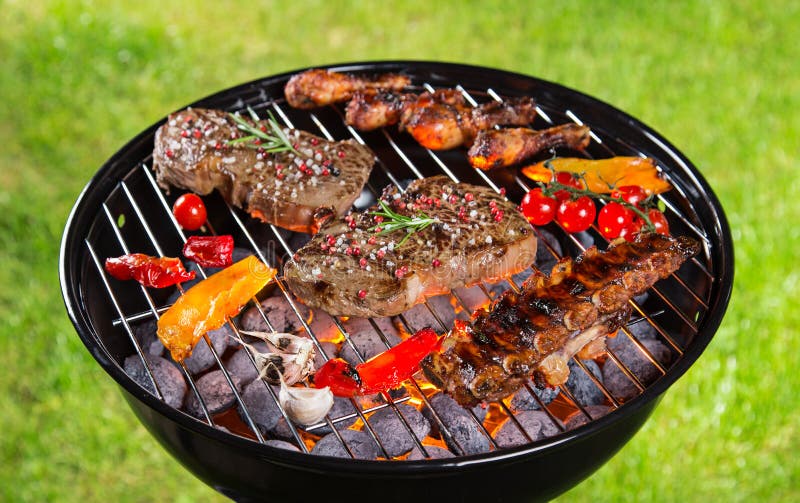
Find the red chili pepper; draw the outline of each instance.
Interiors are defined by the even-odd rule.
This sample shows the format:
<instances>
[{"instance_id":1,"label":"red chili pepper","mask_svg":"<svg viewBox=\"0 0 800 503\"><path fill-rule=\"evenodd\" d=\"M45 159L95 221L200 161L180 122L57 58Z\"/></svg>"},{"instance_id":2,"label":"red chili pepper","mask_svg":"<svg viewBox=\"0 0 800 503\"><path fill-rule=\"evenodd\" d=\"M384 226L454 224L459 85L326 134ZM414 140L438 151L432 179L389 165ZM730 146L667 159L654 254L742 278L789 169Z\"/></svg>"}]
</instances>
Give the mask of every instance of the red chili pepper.
<instances>
[{"instance_id":1,"label":"red chili pepper","mask_svg":"<svg viewBox=\"0 0 800 503\"><path fill-rule=\"evenodd\" d=\"M397 387L419 370L422 359L437 348L441 340L433 329L425 328L394 347L354 367L340 358L329 360L315 373L314 382L317 387L329 387L334 395L342 397L350 397L358 395L369 395Z\"/></svg>"},{"instance_id":2,"label":"red chili pepper","mask_svg":"<svg viewBox=\"0 0 800 503\"><path fill-rule=\"evenodd\" d=\"M195 278L195 271L187 272L179 258L164 257L158 258L139 253L135 253L114 258L108 258L105 262L105 270L113 277L120 280L127 280L134 279L146 287L162 288Z\"/></svg>"},{"instance_id":3,"label":"red chili pepper","mask_svg":"<svg viewBox=\"0 0 800 503\"><path fill-rule=\"evenodd\" d=\"M233 237L229 235L223 235L219 236L190 236L185 244L183 248L183 254L186 258L195 262L202 267L226 267L232 264L232 254L234 246Z\"/></svg>"}]
</instances>

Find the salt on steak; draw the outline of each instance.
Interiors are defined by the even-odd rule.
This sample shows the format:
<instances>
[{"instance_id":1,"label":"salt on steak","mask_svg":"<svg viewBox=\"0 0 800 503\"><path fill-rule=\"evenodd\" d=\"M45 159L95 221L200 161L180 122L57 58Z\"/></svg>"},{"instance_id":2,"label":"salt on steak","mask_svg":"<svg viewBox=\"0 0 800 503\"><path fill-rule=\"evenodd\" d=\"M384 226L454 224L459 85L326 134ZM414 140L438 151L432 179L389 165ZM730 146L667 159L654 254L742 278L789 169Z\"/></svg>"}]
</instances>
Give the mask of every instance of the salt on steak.
<instances>
[{"instance_id":1,"label":"salt on steak","mask_svg":"<svg viewBox=\"0 0 800 503\"><path fill-rule=\"evenodd\" d=\"M537 242L530 225L508 200L488 188L453 182L444 175L413 181L403 193L392 187L386 189L377 205L367 211L333 219L284 266L284 277L293 293L310 307L323 309L331 314L363 317L396 315L432 296L446 293L454 288L484 281L495 281L529 267L535 259ZM396 230L391 230L397 222L407 222Z\"/></svg>"},{"instance_id":2,"label":"salt on steak","mask_svg":"<svg viewBox=\"0 0 800 503\"><path fill-rule=\"evenodd\" d=\"M517 389L533 374L541 384L556 386L565 383L569 375L568 360L584 347L616 330L627 322L631 309L628 301L679 269L684 261L698 253L700 246L698 242L686 237L673 238L654 233L638 234L636 241L616 243L602 253L592 246L579 259L563 258L555 265L549 277L540 274L530 277L523 286L521 293L506 292L489 309L478 311L469 323L460 322L443 340L439 350L427 356L422 363L423 372L433 384L442 389L464 406L472 406L482 401L502 399Z\"/></svg>"},{"instance_id":3,"label":"salt on steak","mask_svg":"<svg viewBox=\"0 0 800 503\"><path fill-rule=\"evenodd\" d=\"M215 189L231 204L266 222L294 231L311 232L315 230L315 212L320 208L331 208L338 216L348 210L363 188L375 160L374 154L366 147L352 140L333 142L300 130L281 128L284 134L296 151L270 153L251 142L228 143L232 140L246 136L229 113L219 110L190 108L171 115L155 134L154 167L159 185L166 189L173 186L204 195ZM257 121L243 116L239 119L263 131L271 131L267 120Z\"/></svg>"}]
</instances>

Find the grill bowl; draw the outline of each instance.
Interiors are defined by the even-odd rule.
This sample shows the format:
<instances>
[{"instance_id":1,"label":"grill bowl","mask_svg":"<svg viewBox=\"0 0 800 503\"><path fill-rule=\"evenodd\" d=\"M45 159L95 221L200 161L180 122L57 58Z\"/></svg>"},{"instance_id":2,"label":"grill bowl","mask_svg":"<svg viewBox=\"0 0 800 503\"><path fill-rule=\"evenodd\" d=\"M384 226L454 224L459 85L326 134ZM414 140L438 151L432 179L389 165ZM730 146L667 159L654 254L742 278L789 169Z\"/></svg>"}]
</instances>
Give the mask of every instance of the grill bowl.
<instances>
[{"instance_id":1,"label":"grill bowl","mask_svg":"<svg viewBox=\"0 0 800 503\"><path fill-rule=\"evenodd\" d=\"M611 155L644 155L654 158L676 188L665 195L674 233L685 233L701 241L704 250L678 281L658 286L690 319L682 321L669 313L659 324L679 348L680 355L661 376L635 397L605 416L580 427L528 445L450 459L384 462L329 458L281 450L217 429L169 406L137 384L122 370L121 361L135 351L130 339L114 322L120 314L146 310L136 285L125 285L109 297L107 284L98 270L99 259L121 254L110 220L121 213L132 216L125 189L139 197L149 189L145 172L150 163L154 133L163 120L139 134L103 165L80 195L67 222L61 246L60 279L67 311L86 348L119 386L135 414L161 444L198 477L221 492L238 500L307 501L315 496L341 502L364 494L390 501L403 501L422 495L456 501L528 501L552 498L577 484L604 463L631 438L651 414L665 390L693 364L713 337L725 312L733 284L733 248L727 221L715 195L692 163L659 134L632 117L596 99L558 85L527 76L486 68L442 63L401 61L344 64L329 67L337 71L374 73L403 71L414 83L442 87L462 86L466 90L509 96L534 96L545 119L558 123L577 121L590 125L595 136L588 154L603 157ZM426 177L449 169L463 181L507 187L511 200L519 200L523 192L511 169L489 173L486 178L468 166L463 150L437 153L435 159L404 136L391 131L390 135ZM218 93L191 104L198 107L237 109L281 99L284 85L293 72L257 80ZM139 222L166 219L156 200L137 206ZM223 232L225 223L215 219L229 211L220 199L208 198L211 223ZM151 249L144 228L125 237L132 252ZM382 161L397 154L371 133L363 136ZM313 131L316 126L307 113L283 108L297 127ZM369 183L381 187L398 164L384 161L387 170L375 169ZM164 253L175 257L180 253L179 240L164 240ZM334 109L329 108L313 112L323 118L326 125L337 121ZM331 133L338 139L350 137L339 119ZM166 225L154 228L157 237L174 231ZM153 294L156 305L166 300L157 292ZM566 247L576 246L564 237Z\"/></svg>"}]
</instances>

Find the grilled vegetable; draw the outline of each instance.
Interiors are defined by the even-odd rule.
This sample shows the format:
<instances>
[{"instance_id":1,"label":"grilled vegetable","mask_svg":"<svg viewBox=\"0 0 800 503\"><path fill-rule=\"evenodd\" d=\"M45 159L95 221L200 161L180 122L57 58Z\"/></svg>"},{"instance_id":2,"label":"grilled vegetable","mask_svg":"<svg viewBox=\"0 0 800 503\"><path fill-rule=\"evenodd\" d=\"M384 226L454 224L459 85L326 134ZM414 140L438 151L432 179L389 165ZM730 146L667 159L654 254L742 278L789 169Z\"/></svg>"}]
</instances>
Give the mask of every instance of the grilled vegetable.
<instances>
[{"instance_id":1,"label":"grilled vegetable","mask_svg":"<svg viewBox=\"0 0 800 503\"><path fill-rule=\"evenodd\" d=\"M243 334L261 338L271 347L275 349L275 352L263 353L258 352L253 346L245 343L245 347L252 353L259 372L259 377L266 380L272 384L278 384L282 378L288 385L292 385L304 379L314 371L314 359L315 355L314 344L310 339L286 333L275 333L242 331Z\"/></svg>"},{"instance_id":2,"label":"grilled vegetable","mask_svg":"<svg viewBox=\"0 0 800 503\"><path fill-rule=\"evenodd\" d=\"M275 276L276 271L266 266L253 255L242 260L198 283L184 293L161 317L158 321L157 335L176 361L181 361L190 355L194 346L206 332L219 328L225 323L227 317L233 316Z\"/></svg>"},{"instance_id":3,"label":"grilled vegetable","mask_svg":"<svg viewBox=\"0 0 800 503\"><path fill-rule=\"evenodd\" d=\"M229 235L223 235L219 236L190 236L185 244L183 248L183 255L188 259L193 261L203 267L226 267L232 264L232 256L234 245L233 237Z\"/></svg>"},{"instance_id":4,"label":"grilled vegetable","mask_svg":"<svg viewBox=\"0 0 800 503\"><path fill-rule=\"evenodd\" d=\"M113 277L119 280L127 280L134 279L146 287L162 288L195 278L195 271L187 272L179 258L161 257L154 257L139 253L135 253L114 258L108 258L105 262L105 270Z\"/></svg>"},{"instance_id":5,"label":"grilled vegetable","mask_svg":"<svg viewBox=\"0 0 800 503\"><path fill-rule=\"evenodd\" d=\"M281 386L279 394L279 400L280 404L292 420L297 423L304 425L311 425L320 422L328 413L332 407L334 402L334 396L329 387L319 388L291 387L285 382L281 380Z\"/></svg>"},{"instance_id":6,"label":"grilled vegetable","mask_svg":"<svg viewBox=\"0 0 800 503\"><path fill-rule=\"evenodd\" d=\"M654 160L649 158L616 156L611 158L594 160L578 158L555 158L528 166L522 167L522 173L529 178L537 182L548 183L553 179L553 172L569 172L582 175L583 187L597 193L610 193L614 187L637 186L643 188L648 195L666 192L672 188L670 184L661 177Z\"/></svg>"},{"instance_id":7,"label":"grilled vegetable","mask_svg":"<svg viewBox=\"0 0 800 503\"><path fill-rule=\"evenodd\" d=\"M342 359L332 359L325 363L315 374L314 380L316 387L329 387L334 395L344 397L373 394L395 388L419 370L421 360L439 346L439 337L433 329L426 328L390 349L354 367Z\"/></svg>"}]
</instances>

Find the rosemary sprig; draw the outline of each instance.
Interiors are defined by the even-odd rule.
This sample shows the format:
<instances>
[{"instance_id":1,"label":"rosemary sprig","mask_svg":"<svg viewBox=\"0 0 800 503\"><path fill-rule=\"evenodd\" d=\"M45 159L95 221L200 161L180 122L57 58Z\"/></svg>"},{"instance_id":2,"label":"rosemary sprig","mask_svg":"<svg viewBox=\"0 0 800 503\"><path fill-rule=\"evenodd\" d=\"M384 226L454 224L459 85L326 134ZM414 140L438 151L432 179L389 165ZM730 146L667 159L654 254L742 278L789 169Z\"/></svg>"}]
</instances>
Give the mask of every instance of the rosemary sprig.
<instances>
[{"instance_id":1,"label":"rosemary sprig","mask_svg":"<svg viewBox=\"0 0 800 503\"><path fill-rule=\"evenodd\" d=\"M268 153L275 153L289 151L297 155L300 155L290 141L279 125L271 112L268 112L269 116L267 124L271 133L264 131L250 124L238 114L230 113L229 114L236 124L238 129L249 135L228 141L225 143L230 146L236 145L244 143L248 148L261 149ZM248 111L251 117L255 122L260 120L256 113L248 106Z\"/></svg>"},{"instance_id":2,"label":"rosemary sprig","mask_svg":"<svg viewBox=\"0 0 800 503\"><path fill-rule=\"evenodd\" d=\"M382 230L376 235L384 235L399 230L405 230L406 234L396 246L401 246L412 234L420 231L435 223L438 219L430 217L423 212L418 213L412 217L399 214L390 208L383 200L378 200L382 211L374 211L369 214L376 216L380 216L384 218L382 222L370 228L369 231L374 232L379 228Z\"/></svg>"},{"instance_id":3,"label":"rosemary sprig","mask_svg":"<svg viewBox=\"0 0 800 503\"><path fill-rule=\"evenodd\" d=\"M609 195L596 192L586 189L578 189L572 186L562 184L556 180L556 172L549 159L544 162L544 166L551 171L551 181L546 184L542 182L536 182L541 188L544 195L551 197L557 192L561 190L568 192L574 197L587 196L608 202L615 202L634 212L643 222L648 231L655 232L655 227L645 211L621 198L614 198ZM575 174L585 187L589 187L585 180L584 172L579 174ZM642 206L646 208L651 205L651 200L652 196L650 196L642 202ZM613 185L609 184L609 189L613 188Z\"/></svg>"}]
</instances>

